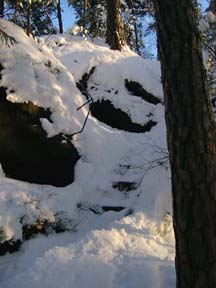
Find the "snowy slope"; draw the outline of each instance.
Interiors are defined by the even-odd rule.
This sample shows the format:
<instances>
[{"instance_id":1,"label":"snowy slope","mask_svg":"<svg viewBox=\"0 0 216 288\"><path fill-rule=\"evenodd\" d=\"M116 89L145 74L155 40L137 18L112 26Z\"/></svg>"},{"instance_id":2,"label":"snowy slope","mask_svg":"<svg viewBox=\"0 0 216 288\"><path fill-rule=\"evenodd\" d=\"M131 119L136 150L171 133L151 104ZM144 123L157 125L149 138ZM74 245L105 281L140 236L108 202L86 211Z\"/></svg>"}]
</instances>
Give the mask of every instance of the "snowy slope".
<instances>
[{"instance_id":1,"label":"snowy slope","mask_svg":"<svg viewBox=\"0 0 216 288\"><path fill-rule=\"evenodd\" d=\"M162 99L159 63L144 60L127 48L122 52L111 51L101 40L92 41L69 35L55 35L39 39L37 44L33 39L29 39L22 30L10 23L1 20L0 27L19 42L11 47L3 46L0 50L0 62L4 68L0 85L8 87L8 100L15 102L31 101L36 104L51 109L53 123L40 119L48 137L61 132L71 134L79 130L83 123L88 109L88 104L82 110L75 110L87 100L75 86L85 73L89 73L92 67L96 67L89 80L88 88L94 101L105 99L110 100L116 108L126 112L134 123L145 124L149 117L157 123L149 132L136 134L118 130L107 125L90 116L84 131L72 139L81 156L76 167L74 183L64 188L26 183L6 178L1 170L0 177L0 228L2 237L6 240L22 238L22 225L33 223L40 218L55 222L59 216L67 222L70 232L37 237L24 243L20 251L0 258L0 287L5 288L17 287L22 288L88 287L123 288L167 288L175 286L174 267L174 241L172 228L171 209L170 180L166 148L163 104L153 105L136 96L132 96L125 87L125 79L137 81L150 93ZM131 191L116 189L114 183L136 183ZM103 207L124 207L119 213Z\"/></svg>"},{"instance_id":2,"label":"snowy slope","mask_svg":"<svg viewBox=\"0 0 216 288\"><path fill-rule=\"evenodd\" d=\"M1 19L0 26L7 33L16 39L17 43L14 45L10 45L10 49L6 44L2 46L0 52L0 62L4 69L5 69L2 76L1 85L8 88L8 92L7 99L13 102L22 102L31 101L36 105L51 109L53 113L52 118L53 124L44 121L44 125L49 127L50 137L60 132L71 133L81 127L84 119L85 108L77 114L76 109L82 104L83 98L76 86L73 76L68 71L52 54L36 44L34 40L29 38L22 29L16 27L13 23L9 23Z\"/></svg>"}]
</instances>

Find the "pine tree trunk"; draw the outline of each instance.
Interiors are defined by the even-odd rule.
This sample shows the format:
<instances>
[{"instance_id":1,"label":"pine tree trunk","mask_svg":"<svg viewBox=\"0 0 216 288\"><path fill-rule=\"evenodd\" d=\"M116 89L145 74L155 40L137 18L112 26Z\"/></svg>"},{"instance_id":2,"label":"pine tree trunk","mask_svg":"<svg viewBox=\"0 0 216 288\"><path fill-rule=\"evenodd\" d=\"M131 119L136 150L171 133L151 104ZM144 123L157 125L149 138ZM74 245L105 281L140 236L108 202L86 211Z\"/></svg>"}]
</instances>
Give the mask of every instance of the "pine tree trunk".
<instances>
[{"instance_id":1,"label":"pine tree trunk","mask_svg":"<svg viewBox=\"0 0 216 288\"><path fill-rule=\"evenodd\" d=\"M62 17L61 8L61 4L60 0L58 0L57 3L57 15L59 27L59 33L63 33L63 26Z\"/></svg>"},{"instance_id":2,"label":"pine tree trunk","mask_svg":"<svg viewBox=\"0 0 216 288\"><path fill-rule=\"evenodd\" d=\"M84 3L83 8L83 25L85 31L86 29L86 23L87 9L87 0L84 0L84 1L83 5Z\"/></svg>"},{"instance_id":3,"label":"pine tree trunk","mask_svg":"<svg viewBox=\"0 0 216 288\"><path fill-rule=\"evenodd\" d=\"M31 30L31 5L32 4L28 3L27 12L27 21L26 32L29 37Z\"/></svg>"},{"instance_id":4,"label":"pine tree trunk","mask_svg":"<svg viewBox=\"0 0 216 288\"><path fill-rule=\"evenodd\" d=\"M120 13L120 7L121 1L119 0L106 0L107 6L107 24L106 43L110 44L111 49L116 50L121 50L125 42L124 32L122 19Z\"/></svg>"},{"instance_id":5,"label":"pine tree trunk","mask_svg":"<svg viewBox=\"0 0 216 288\"><path fill-rule=\"evenodd\" d=\"M156 15L158 27L158 36L162 69L162 74L165 102L165 112L167 128L167 137L172 177L172 183L174 228L176 240L176 260L177 288L216 288L216 282L216 133L207 88L206 74L204 69L199 37L194 13L193 0L155 0Z\"/></svg>"},{"instance_id":6,"label":"pine tree trunk","mask_svg":"<svg viewBox=\"0 0 216 288\"><path fill-rule=\"evenodd\" d=\"M139 44L138 32L136 20L134 23L134 31L135 37L136 51L138 54L140 53Z\"/></svg>"},{"instance_id":7,"label":"pine tree trunk","mask_svg":"<svg viewBox=\"0 0 216 288\"><path fill-rule=\"evenodd\" d=\"M4 18L4 0L0 0L0 18Z\"/></svg>"},{"instance_id":8,"label":"pine tree trunk","mask_svg":"<svg viewBox=\"0 0 216 288\"><path fill-rule=\"evenodd\" d=\"M19 4L17 0L14 5L13 22L14 21L16 23L17 18L19 14L18 10L20 10L18 8Z\"/></svg>"}]
</instances>

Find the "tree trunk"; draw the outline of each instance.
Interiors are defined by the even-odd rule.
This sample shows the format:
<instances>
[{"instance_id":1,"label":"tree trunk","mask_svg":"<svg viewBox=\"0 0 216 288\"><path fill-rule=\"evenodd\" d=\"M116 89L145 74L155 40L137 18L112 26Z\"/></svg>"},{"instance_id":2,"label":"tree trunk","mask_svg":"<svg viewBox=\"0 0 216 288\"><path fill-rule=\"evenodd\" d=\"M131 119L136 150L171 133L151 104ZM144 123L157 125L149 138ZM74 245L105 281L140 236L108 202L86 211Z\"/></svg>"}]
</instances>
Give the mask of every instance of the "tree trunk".
<instances>
[{"instance_id":1,"label":"tree trunk","mask_svg":"<svg viewBox=\"0 0 216 288\"><path fill-rule=\"evenodd\" d=\"M63 31L63 26L62 17L61 8L61 4L60 0L58 0L57 3L57 15L59 27L59 33L61 33L62 35Z\"/></svg>"},{"instance_id":2,"label":"tree trunk","mask_svg":"<svg viewBox=\"0 0 216 288\"><path fill-rule=\"evenodd\" d=\"M84 1L83 5L84 3L83 10L83 25L85 31L86 29L86 23L87 9L87 2L89 1L85 0Z\"/></svg>"},{"instance_id":3,"label":"tree trunk","mask_svg":"<svg viewBox=\"0 0 216 288\"><path fill-rule=\"evenodd\" d=\"M135 38L136 52L139 54L140 53L139 40L138 34L137 23L135 19L134 26L134 30Z\"/></svg>"},{"instance_id":4,"label":"tree trunk","mask_svg":"<svg viewBox=\"0 0 216 288\"><path fill-rule=\"evenodd\" d=\"M139 39L138 34L137 23L137 19L135 19L134 22L134 31L135 41L136 51L139 55L140 54ZM128 8L132 11L132 15L136 15L135 11L134 10L136 9L133 9L134 5L133 1L131 0L127 0L126 2L128 6Z\"/></svg>"},{"instance_id":5,"label":"tree trunk","mask_svg":"<svg viewBox=\"0 0 216 288\"><path fill-rule=\"evenodd\" d=\"M29 37L31 30L31 4L29 1L27 9L27 21L26 32Z\"/></svg>"},{"instance_id":6,"label":"tree trunk","mask_svg":"<svg viewBox=\"0 0 216 288\"><path fill-rule=\"evenodd\" d=\"M111 49L116 50L121 50L125 42L124 32L122 19L120 13L120 5L121 1L119 0L106 0L107 8L107 24L106 43L110 44Z\"/></svg>"},{"instance_id":7,"label":"tree trunk","mask_svg":"<svg viewBox=\"0 0 216 288\"><path fill-rule=\"evenodd\" d=\"M192 0L155 0L156 16L158 28L158 37L159 43L165 104L165 112L167 128L167 137L172 177L173 210L174 226L176 241L176 260L177 288L216 288L216 282L216 133L207 88L206 74L204 69L199 36L197 28L193 4Z\"/></svg>"},{"instance_id":8,"label":"tree trunk","mask_svg":"<svg viewBox=\"0 0 216 288\"><path fill-rule=\"evenodd\" d=\"M4 0L0 0L0 18L4 18Z\"/></svg>"},{"instance_id":9,"label":"tree trunk","mask_svg":"<svg viewBox=\"0 0 216 288\"><path fill-rule=\"evenodd\" d=\"M19 4L17 0L14 5L14 9L13 18L12 17L13 21L14 22L16 23L17 18L19 14L19 6L18 8Z\"/></svg>"}]
</instances>

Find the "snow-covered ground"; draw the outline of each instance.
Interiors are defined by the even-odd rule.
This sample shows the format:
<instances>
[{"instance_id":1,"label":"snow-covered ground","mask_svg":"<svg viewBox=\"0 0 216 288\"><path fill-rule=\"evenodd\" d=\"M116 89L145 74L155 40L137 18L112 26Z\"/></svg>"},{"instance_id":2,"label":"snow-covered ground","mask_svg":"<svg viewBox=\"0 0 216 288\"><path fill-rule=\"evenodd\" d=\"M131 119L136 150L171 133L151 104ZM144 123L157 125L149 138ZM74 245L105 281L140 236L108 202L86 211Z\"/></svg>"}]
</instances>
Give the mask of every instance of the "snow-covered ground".
<instances>
[{"instance_id":1,"label":"snow-covered ground","mask_svg":"<svg viewBox=\"0 0 216 288\"><path fill-rule=\"evenodd\" d=\"M125 79L137 81L149 92L162 100L162 88L160 82L160 63L142 59L127 48L122 52L112 51L100 40L89 40L67 34L49 36L35 41L27 37L21 29L1 19L0 28L16 39L18 43L9 47L5 44L0 50L0 62L4 68L0 82L0 86L8 87L8 100L15 102L31 101L40 106L52 109L52 123L45 119L40 119L48 137L61 133L72 134L81 128L88 110L88 105L76 111L87 100L75 86L85 73L89 73L92 67L96 67L89 80L89 92L94 100L109 99L115 107L127 113L134 123L144 124L150 119L158 123L148 133L131 133L113 128L90 116L83 132L73 137L73 142L81 156L75 168L75 182L63 188L27 183L7 178L0 168L0 240L22 239L22 224L32 224L38 219L46 219L53 223L59 217L66 221L70 232L40 236L24 242L19 252L0 257L0 288L53 288L57 287L72 288L98 287L109 288L175 288L174 257L174 240L172 226L172 217L169 168L167 162L164 115L163 104L153 105L136 96L132 96L125 87ZM135 182L135 189L128 191L121 191L113 187L118 182ZM102 210L111 207L126 207L119 212Z\"/></svg>"}]
</instances>

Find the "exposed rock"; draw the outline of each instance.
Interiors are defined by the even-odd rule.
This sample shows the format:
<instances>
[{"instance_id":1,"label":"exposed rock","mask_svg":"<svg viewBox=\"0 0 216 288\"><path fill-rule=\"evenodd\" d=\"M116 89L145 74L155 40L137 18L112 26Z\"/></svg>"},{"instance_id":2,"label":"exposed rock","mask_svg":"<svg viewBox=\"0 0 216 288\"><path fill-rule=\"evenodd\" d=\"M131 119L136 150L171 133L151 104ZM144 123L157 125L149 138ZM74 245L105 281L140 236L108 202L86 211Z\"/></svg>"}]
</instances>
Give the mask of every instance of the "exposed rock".
<instances>
[{"instance_id":1,"label":"exposed rock","mask_svg":"<svg viewBox=\"0 0 216 288\"><path fill-rule=\"evenodd\" d=\"M146 91L138 82L134 81L130 81L127 79L125 79L125 86L129 92L131 92L132 95L140 97L147 102L152 104L156 105L163 102L157 97Z\"/></svg>"},{"instance_id":2,"label":"exposed rock","mask_svg":"<svg viewBox=\"0 0 216 288\"><path fill-rule=\"evenodd\" d=\"M89 95L87 91L88 87L88 81L91 76L94 72L96 68L97 67L92 67L89 73L85 73L82 77L82 79L78 82L76 83L77 87L81 92L87 99L88 101L89 99Z\"/></svg>"},{"instance_id":3,"label":"exposed rock","mask_svg":"<svg viewBox=\"0 0 216 288\"><path fill-rule=\"evenodd\" d=\"M53 232L58 233L62 233L68 231L75 231L75 227L73 223L72 219L68 218L64 215L58 212L55 216L55 221L51 222L45 219L39 219L34 223L30 225L24 225L22 228L22 235L23 241L28 240L34 237L35 235L40 234L46 235L46 236Z\"/></svg>"},{"instance_id":4,"label":"exposed rock","mask_svg":"<svg viewBox=\"0 0 216 288\"><path fill-rule=\"evenodd\" d=\"M114 107L110 100L102 100L101 102L99 101L90 104L90 108L92 116L93 116L100 121L114 128L130 132L138 133L142 133L150 131L152 127L156 125L158 123L157 122L150 120L146 123L147 124L142 125L135 123L133 123L127 113L118 108Z\"/></svg>"},{"instance_id":5,"label":"exposed rock","mask_svg":"<svg viewBox=\"0 0 216 288\"><path fill-rule=\"evenodd\" d=\"M128 131L126 132L142 133L150 131L152 127L156 125L157 122L150 120L145 124L143 125L136 123L132 122L130 116L125 112L118 108L114 107L110 100L105 100L93 102L93 100L88 90L88 83L89 79L94 72L97 67L93 67L89 73L85 73L82 78L77 84L77 87L86 98L86 99L91 101L90 108L91 113L93 117L106 124L114 128L121 130ZM153 97L160 103L159 99L152 95L151 96ZM106 92L111 92L111 90L106 90ZM115 94L119 93L116 89ZM141 85L139 86L143 89Z\"/></svg>"},{"instance_id":6,"label":"exposed rock","mask_svg":"<svg viewBox=\"0 0 216 288\"><path fill-rule=\"evenodd\" d=\"M33 238L38 234L42 234L47 236L51 233L55 232L56 233L62 233L68 231L76 231L75 227L72 222L73 222L71 219L63 217L65 216L56 214L55 217L56 218L54 222L49 222L48 220L44 219L39 219L34 223L30 225L23 225L22 228L22 240L18 239L16 241L12 239L8 241L0 242L0 256L2 256L6 254L7 253L13 253L19 251L20 248L24 241L29 240Z\"/></svg>"},{"instance_id":7,"label":"exposed rock","mask_svg":"<svg viewBox=\"0 0 216 288\"><path fill-rule=\"evenodd\" d=\"M12 103L6 99L6 88L0 86L0 162L7 177L38 184L45 184L57 186L65 186L73 182L74 178L74 167L80 156L70 140L62 142L63 138L63 135L58 135L51 138L47 138L46 133L41 127L40 118L45 118L50 120L51 111L37 106L30 102L26 103Z\"/></svg>"},{"instance_id":8,"label":"exposed rock","mask_svg":"<svg viewBox=\"0 0 216 288\"><path fill-rule=\"evenodd\" d=\"M128 192L136 189L137 187L137 183L133 182L121 181L117 182L114 182L112 186L114 189L118 189L119 191L123 191Z\"/></svg>"},{"instance_id":9,"label":"exposed rock","mask_svg":"<svg viewBox=\"0 0 216 288\"><path fill-rule=\"evenodd\" d=\"M6 254L7 253L13 253L19 250L21 246L22 242L21 240L15 240L17 241L11 240L10 241L6 241L2 243L0 243L0 256L2 256Z\"/></svg>"},{"instance_id":10,"label":"exposed rock","mask_svg":"<svg viewBox=\"0 0 216 288\"><path fill-rule=\"evenodd\" d=\"M83 210L88 210L94 213L95 214L101 215L106 212L112 211L115 212L119 212L125 209L126 209L126 207L120 206L108 206L94 205L90 205L87 203L78 203L77 206L78 209Z\"/></svg>"},{"instance_id":11,"label":"exposed rock","mask_svg":"<svg viewBox=\"0 0 216 288\"><path fill-rule=\"evenodd\" d=\"M105 212L111 211L118 212L119 212L125 209L127 207L117 206L102 206L102 210Z\"/></svg>"}]
</instances>

